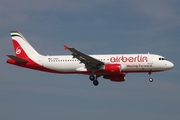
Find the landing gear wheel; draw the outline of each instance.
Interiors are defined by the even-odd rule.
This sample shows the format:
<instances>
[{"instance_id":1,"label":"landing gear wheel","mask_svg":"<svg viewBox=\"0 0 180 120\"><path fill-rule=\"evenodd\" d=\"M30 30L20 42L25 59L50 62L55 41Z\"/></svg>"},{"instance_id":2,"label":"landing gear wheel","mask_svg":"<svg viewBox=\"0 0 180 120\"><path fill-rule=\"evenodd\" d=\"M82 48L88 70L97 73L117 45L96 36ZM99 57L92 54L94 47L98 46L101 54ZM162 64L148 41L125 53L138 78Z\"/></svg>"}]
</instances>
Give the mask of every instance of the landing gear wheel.
<instances>
[{"instance_id":1,"label":"landing gear wheel","mask_svg":"<svg viewBox=\"0 0 180 120\"><path fill-rule=\"evenodd\" d=\"M149 81L152 82L153 82L153 78L149 78Z\"/></svg>"},{"instance_id":2,"label":"landing gear wheel","mask_svg":"<svg viewBox=\"0 0 180 120\"><path fill-rule=\"evenodd\" d=\"M94 86L98 86L99 82L96 80L93 81Z\"/></svg>"},{"instance_id":3,"label":"landing gear wheel","mask_svg":"<svg viewBox=\"0 0 180 120\"><path fill-rule=\"evenodd\" d=\"M92 82L93 81L95 80L95 76L94 75L90 75L89 78Z\"/></svg>"}]
</instances>

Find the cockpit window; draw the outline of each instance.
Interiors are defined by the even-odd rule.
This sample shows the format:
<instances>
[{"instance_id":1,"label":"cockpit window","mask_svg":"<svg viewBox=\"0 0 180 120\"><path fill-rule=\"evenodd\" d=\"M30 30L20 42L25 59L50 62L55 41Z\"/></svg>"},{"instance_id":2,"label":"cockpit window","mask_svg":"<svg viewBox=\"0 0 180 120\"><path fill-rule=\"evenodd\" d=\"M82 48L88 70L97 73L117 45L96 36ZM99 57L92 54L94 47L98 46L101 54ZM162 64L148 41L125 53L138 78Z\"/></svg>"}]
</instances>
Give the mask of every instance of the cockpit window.
<instances>
[{"instance_id":1,"label":"cockpit window","mask_svg":"<svg viewBox=\"0 0 180 120\"><path fill-rule=\"evenodd\" d=\"M167 60L164 58L159 58L159 60Z\"/></svg>"}]
</instances>

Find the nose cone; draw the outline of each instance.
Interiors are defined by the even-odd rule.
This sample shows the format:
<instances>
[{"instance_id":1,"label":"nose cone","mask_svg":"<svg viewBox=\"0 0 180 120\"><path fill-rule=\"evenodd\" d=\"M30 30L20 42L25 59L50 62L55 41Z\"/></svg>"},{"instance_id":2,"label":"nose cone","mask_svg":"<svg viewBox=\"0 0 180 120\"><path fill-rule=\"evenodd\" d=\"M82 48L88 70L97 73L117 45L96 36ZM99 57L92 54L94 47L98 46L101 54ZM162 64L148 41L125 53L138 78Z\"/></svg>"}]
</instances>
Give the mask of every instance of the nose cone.
<instances>
[{"instance_id":1,"label":"nose cone","mask_svg":"<svg viewBox=\"0 0 180 120\"><path fill-rule=\"evenodd\" d=\"M173 63L169 61L167 65L168 69L172 69L174 66L174 64Z\"/></svg>"},{"instance_id":2,"label":"nose cone","mask_svg":"<svg viewBox=\"0 0 180 120\"><path fill-rule=\"evenodd\" d=\"M171 62L170 61L169 67L172 68L174 67L174 64Z\"/></svg>"}]
</instances>

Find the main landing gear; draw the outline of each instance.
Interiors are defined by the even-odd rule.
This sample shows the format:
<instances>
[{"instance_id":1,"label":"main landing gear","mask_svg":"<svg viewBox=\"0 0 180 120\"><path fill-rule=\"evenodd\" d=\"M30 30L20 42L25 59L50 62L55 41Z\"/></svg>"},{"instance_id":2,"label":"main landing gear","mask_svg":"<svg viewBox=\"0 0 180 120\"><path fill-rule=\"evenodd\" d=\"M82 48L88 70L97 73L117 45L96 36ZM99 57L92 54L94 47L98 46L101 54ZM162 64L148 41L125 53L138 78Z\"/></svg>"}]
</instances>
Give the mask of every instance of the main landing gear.
<instances>
[{"instance_id":1,"label":"main landing gear","mask_svg":"<svg viewBox=\"0 0 180 120\"><path fill-rule=\"evenodd\" d=\"M94 86L98 86L99 83L97 79L99 77L96 75L97 76L91 75L90 74L89 78L92 82L93 81Z\"/></svg>"},{"instance_id":2,"label":"main landing gear","mask_svg":"<svg viewBox=\"0 0 180 120\"><path fill-rule=\"evenodd\" d=\"M149 81L152 82L153 82L153 78L151 78L151 74L153 73L149 72Z\"/></svg>"}]
</instances>

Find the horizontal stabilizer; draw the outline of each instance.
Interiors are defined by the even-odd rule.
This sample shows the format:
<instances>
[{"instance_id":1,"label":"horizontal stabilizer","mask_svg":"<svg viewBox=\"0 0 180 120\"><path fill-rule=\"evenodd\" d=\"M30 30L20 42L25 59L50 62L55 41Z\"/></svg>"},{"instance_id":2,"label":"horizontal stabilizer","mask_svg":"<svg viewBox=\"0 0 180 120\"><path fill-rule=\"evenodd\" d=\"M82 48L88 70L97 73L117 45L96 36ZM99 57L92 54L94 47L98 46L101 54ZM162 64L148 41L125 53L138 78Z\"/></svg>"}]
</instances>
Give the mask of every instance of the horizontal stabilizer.
<instances>
[{"instance_id":1,"label":"horizontal stabilizer","mask_svg":"<svg viewBox=\"0 0 180 120\"><path fill-rule=\"evenodd\" d=\"M13 55L7 55L7 56L16 62L22 62L20 63L24 62L23 63L29 62L28 61L21 58L17 57Z\"/></svg>"}]
</instances>

